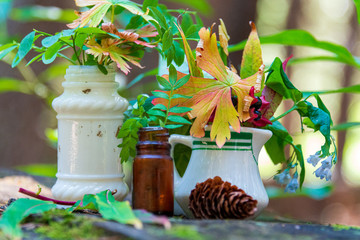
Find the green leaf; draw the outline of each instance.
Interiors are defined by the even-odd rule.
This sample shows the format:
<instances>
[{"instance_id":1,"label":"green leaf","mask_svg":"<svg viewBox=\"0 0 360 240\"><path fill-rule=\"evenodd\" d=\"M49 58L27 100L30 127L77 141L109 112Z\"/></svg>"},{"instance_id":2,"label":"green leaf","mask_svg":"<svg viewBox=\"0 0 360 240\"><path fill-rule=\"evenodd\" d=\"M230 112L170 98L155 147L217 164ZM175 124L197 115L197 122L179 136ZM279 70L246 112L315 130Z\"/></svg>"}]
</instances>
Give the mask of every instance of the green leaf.
<instances>
[{"instance_id":1,"label":"green leaf","mask_svg":"<svg viewBox=\"0 0 360 240\"><path fill-rule=\"evenodd\" d=\"M141 16L137 15L135 16L133 16L130 20L128 24L126 25L126 29L138 29L143 23L143 18Z\"/></svg>"},{"instance_id":2,"label":"green leaf","mask_svg":"<svg viewBox=\"0 0 360 240\"><path fill-rule=\"evenodd\" d=\"M169 125L165 125L166 128L170 129L174 129L182 127L184 125L180 125L170 124Z\"/></svg>"},{"instance_id":3,"label":"green leaf","mask_svg":"<svg viewBox=\"0 0 360 240\"><path fill-rule=\"evenodd\" d=\"M12 68L16 67L19 63L27 54L31 49L34 42L35 36L35 30L24 37L20 44L18 51L12 63Z\"/></svg>"},{"instance_id":4,"label":"green leaf","mask_svg":"<svg viewBox=\"0 0 360 240\"><path fill-rule=\"evenodd\" d=\"M61 33L59 33L53 36L51 36L44 38L41 42L42 46L48 48L50 47L58 41L61 36Z\"/></svg>"},{"instance_id":5,"label":"green leaf","mask_svg":"<svg viewBox=\"0 0 360 240\"><path fill-rule=\"evenodd\" d=\"M59 42L57 42L54 44L46 50L45 54L42 55L42 60L44 64L48 64L52 63L55 59L60 49L63 45L63 43Z\"/></svg>"},{"instance_id":6,"label":"green leaf","mask_svg":"<svg viewBox=\"0 0 360 240\"><path fill-rule=\"evenodd\" d=\"M77 46L81 49L83 48L85 40L87 39L88 35L86 34L77 34L75 40L75 45Z\"/></svg>"},{"instance_id":7,"label":"green leaf","mask_svg":"<svg viewBox=\"0 0 360 240\"><path fill-rule=\"evenodd\" d=\"M167 109L168 108L164 105L162 104L158 104L156 105L151 109L157 109L166 111Z\"/></svg>"},{"instance_id":8,"label":"green leaf","mask_svg":"<svg viewBox=\"0 0 360 240\"><path fill-rule=\"evenodd\" d=\"M345 63L356 67L360 67L360 65L348 50L344 47L340 45L324 41L320 41L316 39L309 32L302 30L298 30L294 29L292 30L286 30L276 34L264 37L260 37L261 44L279 44L287 46L301 46L312 47L325 50L335 55L337 60L337 61ZM244 48L246 41L243 41L239 43L228 48L229 52L232 52L241 50Z\"/></svg>"},{"instance_id":9,"label":"green leaf","mask_svg":"<svg viewBox=\"0 0 360 240\"><path fill-rule=\"evenodd\" d=\"M41 53L36 56L29 61L26 65L27 66L28 66L32 63L36 61L41 58L42 58L42 56L46 53L44 52L42 53Z\"/></svg>"},{"instance_id":10,"label":"green leaf","mask_svg":"<svg viewBox=\"0 0 360 240\"><path fill-rule=\"evenodd\" d=\"M177 81L175 85L174 90L175 90L181 87L188 82L191 76L189 75L187 75Z\"/></svg>"},{"instance_id":11,"label":"green leaf","mask_svg":"<svg viewBox=\"0 0 360 240\"><path fill-rule=\"evenodd\" d=\"M128 201L119 202L115 200L111 193L112 192L108 190L102 192L95 195L96 202L98 210L104 219L117 221L117 222L125 224L130 224L135 226L135 228L142 228L142 224L140 220L135 216Z\"/></svg>"},{"instance_id":12,"label":"green leaf","mask_svg":"<svg viewBox=\"0 0 360 240\"><path fill-rule=\"evenodd\" d=\"M176 65L180 67L184 62L185 56L184 50L183 50L178 42L175 41L173 42L175 50L174 61Z\"/></svg>"},{"instance_id":13,"label":"green leaf","mask_svg":"<svg viewBox=\"0 0 360 240\"><path fill-rule=\"evenodd\" d=\"M299 180L300 185L300 189L302 189L302 187L305 177L305 163L303 155L302 148L300 144L293 146L296 156L297 160L299 163L301 167L300 178L300 182Z\"/></svg>"},{"instance_id":14,"label":"green leaf","mask_svg":"<svg viewBox=\"0 0 360 240\"><path fill-rule=\"evenodd\" d=\"M173 43L173 39L172 28L170 28L172 27L168 28L165 32L162 37L162 50L165 51L171 47Z\"/></svg>"},{"instance_id":15,"label":"green leaf","mask_svg":"<svg viewBox=\"0 0 360 240\"><path fill-rule=\"evenodd\" d=\"M171 64L169 68L169 82L170 82L172 86L174 86L177 80L177 71L175 67Z\"/></svg>"},{"instance_id":16,"label":"green leaf","mask_svg":"<svg viewBox=\"0 0 360 240\"><path fill-rule=\"evenodd\" d=\"M156 76L156 78L158 82L160 85L161 86L165 89L163 90L169 91L173 88L172 87L170 83L164 78L160 76Z\"/></svg>"},{"instance_id":17,"label":"green leaf","mask_svg":"<svg viewBox=\"0 0 360 240\"><path fill-rule=\"evenodd\" d=\"M48 177L52 177L54 178L57 172L57 165L55 164L31 164L29 165L22 165L14 167L16 168L16 169L29 174L31 175Z\"/></svg>"},{"instance_id":18,"label":"green leaf","mask_svg":"<svg viewBox=\"0 0 360 240\"><path fill-rule=\"evenodd\" d=\"M3 59L5 56L18 47L16 44L11 43L11 44L2 45L0 48L0 59Z\"/></svg>"},{"instance_id":19,"label":"green leaf","mask_svg":"<svg viewBox=\"0 0 360 240\"><path fill-rule=\"evenodd\" d=\"M61 9L57 7L51 6L43 6L36 5L32 6L27 6L23 7L13 8L10 15L10 19L19 22L27 22L25 23L34 22L38 22L40 21L45 22L54 21L63 23L67 23L71 22L76 19L76 16L73 9Z\"/></svg>"},{"instance_id":20,"label":"green leaf","mask_svg":"<svg viewBox=\"0 0 360 240\"><path fill-rule=\"evenodd\" d=\"M73 207L68 210L70 212L80 209L91 209L99 211L103 218L109 220L113 220L125 224L132 224L137 228L141 228L142 224L140 220L135 216L130 206L129 202L125 201L122 202L116 201L112 195L110 190L105 190L95 195L93 194L87 194L84 196L82 201L78 201Z\"/></svg>"},{"instance_id":21,"label":"green leaf","mask_svg":"<svg viewBox=\"0 0 360 240\"><path fill-rule=\"evenodd\" d=\"M168 120L173 122L187 124L191 124L191 122L180 116L174 115L170 115L169 117L168 115Z\"/></svg>"},{"instance_id":22,"label":"green leaf","mask_svg":"<svg viewBox=\"0 0 360 240\"><path fill-rule=\"evenodd\" d=\"M1 93L10 92L19 92L27 94L31 94L32 92L26 82L20 80L9 78L0 78L0 95Z\"/></svg>"},{"instance_id":23,"label":"green leaf","mask_svg":"<svg viewBox=\"0 0 360 240\"><path fill-rule=\"evenodd\" d=\"M170 98L173 99L180 98L184 98L189 99L193 97L179 94L175 94Z\"/></svg>"},{"instance_id":24,"label":"green leaf","mask_svg":"<svg viewBox=\"0 0 360 240\"><path fill-rule=\"evenodd\" d=\"M330 125L334 124L333 123L332 121L330 112L323 102L318 94L313 94L313 95L315 98L317 102L318 107L322 110L329 115L330 119Z\"/></svg>"},{"instance_id":25,"label":"green leaf","mask_svg":"<svg viewBox=\"0 0 360 240\"><path fill-rule=\"evenodd\" d=\"M356 8L358 22L360 25L360 0L354 0L354 1Z\"/></svg>"},{"instance_id":26,"label":"green leaf","mask_svg":"<svg viewBox=\"0 0 360 240\"><path fill-rule=\"evenodd\" d=\"M108 73L108 71L104 65L98 64L97 65L98 69L105 75L109 74Z\"/></svg>"},{"instance_id":27,"label":"green leaf","mask_svg":"<svg viewBox=\"0 0 360 240\"><path fill-rule=\"evenodd\" d=\"M110 1L113 5L117 5L120 6L124 8L128 11L132 13L132 14L139 15L147 21L147 22L154 21L154 19L139 8L137 4L131 1L127 0L108 0L109 3Z\"/></svg>"},{"instance_id":28,"label":"green leaf","mask_svg":"<svg viewBox=\"0 0 360 240\"><path fill-rule=\"evenodd\" d=\"M214 10L209 1L207 0L180 0L182 1L176 0L167 0L165 1L171 2L175 2L189 7L206 16L210 16L213 14Z\"/></svg>"},{"instance_id":29,"label":"green leaf","mask_svg":"<svg viewBox=\"0 0 360 240\"><path fill-rule=\"evenodd\" d=\"M194 25L191 15L188 13L186 13L182 15L181 27L185 33L186 33L189 28Z\"/></svg>"},{"instance_id":30,"label":"green leaf","mask_svg":"<svg viewBox=\"0 0 360 240\"><path fill-rule=\"evenodd\" d=\"M173 107L169 109L169 112L174 113L184 113L188 112L192 110L192 108L186 107Z\"/></svg>"},{"instance_id":31,"label":"green leaf","mask_svg":"<svg viewBox=\"0 0 360 240\"><path fill-rule=\"evenodd\" d=\"M75 31L80 32L84 30L84 32L86 28L80 28L76 29L67 29L62 31L61 33L61 37L68 37L73 35ZM101 30L97 28L88 28L86 29L91 29L92 34L93 33L96 33L96 30Z\"/></svg>"},{"instance_id":32,"label":"green leaf","mask_svg":"<svg viewBox=\"0 0 360 240\"><path fill-rule=\"evenodd\" d=\"M351 128L356 127L360 127L360 122L345 122L347 123L342 123L334 126L330 129L332 130L339 131L343 131L348 129Z\"/></svg>"},{"instance_id":33,"label":"green leaf","mask_svg":"<svg viewBox=\"0 0 360 240\"><path fill-rule=\"evenodd\" d=\"M152 94L156 97L160 98L169 99L169 97L166 93L157 91L152 91Z\"/></svg>"},{"instance_id":34,"label":"green leaf","mask_svg":"<svg viewBox=\"0 0 360 240\"><path fill-rule=\"evenodd\" d=\"M0 229L7 235L13 238L22 236L22 232L19 223L24 219L31 214L40 213L47 211L51 209L56 208L56 204L52 204L54 203L35 199L28 199L20 198L10 205L3 214L0 220Z\"/></svg>"},{"instance_id":35,"label":"green leaf","mask_svg":"<svg viewBox=\"0 0 360 240\"><path fill-rule=\"evenodd\" d=\"M310 91L312 92L306 91L308 92L302 92L304 93L304 97L307 97L314 94L324 94L341 93L350 93L359 94L360 92L360 84L356 85L355 85L347 87L341 88L334 90L316 91L317 92Z\"/></svg>"},{"instance_id":36,"label":"green leaf","mask_svg":"<svg viewBox=\"0 0 360 240\"><path fill-rule=\"evenodd\" d=\"M292 138L285 127L280 123L280 122L276 121L271 125L267 125L267 129L271 130L273 134L271 138L265 143L265 148L270 158L274 164L277 164L286 162L286 157L284 151L286 145L292 143Z\"/></svg>"},{"instance_id":37,"label":"green leaf","mask_svg":"<svg viewBox=\"0 0 360 240\"><path fill-rule=\"evenodd\" d=\"M302 97L302 93L296 88L293 85L289 80L284 71L282 67L282 63L280 59L276 57L269 69L269 72L266 79L265 85L281 95L286 99L291 99L295 102L298 102Z\"/></svg>"},{"instance_id":38,"label":"green leaf","mask_svg":"<svg viewBox=\"0 0 360 240\"><path fill-rule=\"evenodd\" d=\"M302 101L298 103L299 107L297 110L302 117L308 117L311 121L312 122L314 127L314 131L318 131L319 130L322 135L323 135L325 139L325 143L323 144L321 148L322 152L322 157L328 156L330 148L331 142L330 128L331 122L331 118L328 113L319 108L315 107L309 102L305 101Z\"/></svg>"},{"instance_id":39,"label":"green leaf","mask_svg":"<svg viewBox=\"0 0 360 240\"><path fill-rule=\"evenodd\" d=\"M150 6L149 8L153 16L157 21L160 26L164 29L168 29L168 24L167 26L166 20L163 14L155 7Z\"/></svg>"},{"instance_id":40,"label":"green leaf","mask_svg":"<svg viewBox=\"0 0 360 240\"><path fill-rule=\"evenodd\" d=\"M155 9L158 4L158 0L144 0L142 9L145 13L146 12L148 7L154 7L155 7Z\"/></svg>"},{"instance_id":41,"label":"green leaf","mask_svg":"<svg viewBox=\"0 0 360 240\"><path fill-rule=\"evenodd\" d=\"M175 55L175 50L173 46L171 46L166 52L165 50L165 54L167 62L167 66L171 65L172 61L173 62Z\"/></svg>"},{"instance_id":42,"label":"green leaf","mask_svg":"<svg viewBox=\"0 0 360 240\"><path fill-rule=\"evenodd\" d=\"M147 112L149 115L158 116L165 117L166 116L164 112L160 110L150 110Z\"/></svg>"}]
</instances>

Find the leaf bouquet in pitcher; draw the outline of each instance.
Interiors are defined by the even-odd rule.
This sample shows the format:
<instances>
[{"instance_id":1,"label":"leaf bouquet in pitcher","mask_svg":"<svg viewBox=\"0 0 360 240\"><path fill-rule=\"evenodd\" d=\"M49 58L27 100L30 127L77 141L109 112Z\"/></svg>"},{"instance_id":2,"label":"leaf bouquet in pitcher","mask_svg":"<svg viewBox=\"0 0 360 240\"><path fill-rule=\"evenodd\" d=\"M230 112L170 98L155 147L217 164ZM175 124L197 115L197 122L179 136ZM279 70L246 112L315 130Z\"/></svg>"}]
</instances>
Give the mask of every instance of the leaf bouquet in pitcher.
<instances>
[{"instance_id":1,"label":"leaf bouquet in pitcher","mask_svg":"<svg viewBox=\"0 0 360 240\"><path fill-rule=\"evenodd\" d=\"M194 52L187 41L194 40L187 37L180 24L174 24L178 30L177 34L182 43L188 66L188 72L181 72L169 63L169 73L156 78L162 90L155 90L152 97L140 95L129 113L128 118L118 136L124 140L121 145L123 160L136 155L135 146L138 137L136 133L143 126L159 126L174 130L187 124L188 136L172 134L168 140L173 147L180 142L191 148L190 159L182 177L175 170L175 198L187 216L206 218L245 218L257 215L268 203L268 198L257 168L259 152L264 144L267 151L274 164L282 163L282 169L273 177L277 182L286 186L284 191L295 192L303 184L305 176L305 162L301 145L294 142L291 136L278 120L295 110L301 118L301 131L304 132L305 127L321 133L324 139L324 143L319 151L309 157L308 162L316 165L321 159L321 166L315 173L318 178L329 180L331 176L331 168L336 162L336 149L333 137L330 135L331 117L328 110L318 95L314 94L306 97L289 80L285 72L288 59L283 62L277 57L268 68L263 64L261 47L255 24L250 22L251 30L248 40L245 45L240 68L233 66L229 57L228 45L229 37L224 23L220 20L218 42L214 29L214 25L210 28L201 28L198 33L198 43ZM208 184L203 184L210 179L215 183L213 190L220 193L211 192L213 196L223 196L225 202L217 203L221 200L209 200ZM282 100L292 101L293 106L283 114L274 115ZM308 101L310 97L314 98L317 106ZM286 154L287 145L290 145L290 155ZM218 205L215 210L211 203L215 201ZM177 158L177 150L172 157ZM234 206L227 208L229 204ZM229 192L224 192L227 188Z\"/></svg>"}]
</instances>

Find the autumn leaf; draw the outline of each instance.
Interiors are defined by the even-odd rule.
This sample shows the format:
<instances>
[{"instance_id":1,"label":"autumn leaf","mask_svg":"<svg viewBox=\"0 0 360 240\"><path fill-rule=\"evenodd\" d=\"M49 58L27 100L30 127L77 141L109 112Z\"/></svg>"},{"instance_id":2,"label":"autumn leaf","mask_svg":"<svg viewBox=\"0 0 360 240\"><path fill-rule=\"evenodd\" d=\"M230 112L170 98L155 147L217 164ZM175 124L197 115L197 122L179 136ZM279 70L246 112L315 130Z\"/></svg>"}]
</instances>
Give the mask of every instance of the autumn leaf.
<instances>
[{"instance_id":1,"label":"autumn leaf","mask_svg":"<svg viewBox=\"0 0 360 240\"><path fill-rule=\"evenodd\" d=\"M94 6L88 10L84 12L79 13L79 18L72 23L67 25L70 28L85 27L88 23L90 27L97 27L103 19L105 15L108 11L111 6L120 6L124 8L133 14L142 16L146 21L156 21L150 16L137 6L137 4L129 0L123 1L125 0L75 0L76 6L81 7L87 7Z\"/></svg>"},{"instance_id":2,"label":"autumn leaf","mask_svg":"<svg viewBox=\"0 0 360 240\"><path fill-rule=\"evenodd\" d=\"M263 64L262 57L260 42L257 32L255 24L252 22L250 22L250 27L251 25L252 30L248 38L248 40L244 48L241 65L240 73L240 77L242 78L246 78L256 73L261 65Z\"/></svg>"},{"instance_id":3,"label":"autumn leaf","mask_svg":"<svg viewBox=\"0 0 360 240\"><path fill-rule=\"evenodd\" d=\"M181 27L176 24L175 24L181 36L184 46L185 53L189 68L190 74L191 76L198 77L203 77L203 75L202 71L196 64L196 62L191 49L188 43L184 33Z\"/></svg>"},{"instance_id":4,"label":"autumn leaf","mask_svg":"<svg viewBox=\"0 0 360 240\"><path fill-rule=\"evenodd\" d=\"M75 28L79 27L81 28L89 24L89 27L97 27L100 23L109 9L112 5L111 3L106 0L76 0L76 5L79 7L85 7L94 5L90 10L83 12L79 13L79 18L74 20L73 23L66 25L70 28Z\"/></svg>"},{"instance_id":5,"label":"autumn leaf","mask_svg":"<svg viewBox=\"0 0 360 240\"><path fill-rule=\"evenodd\" d=\"M103 62L107 60L107 57L110 57L111 60L115 62L118 68L126 74L128 74L131 68L126 61L130 62L136 66L143 68L138 61L140 58L129 55L131 52L131 48L122 48L117 46L120 40L119 39L105 38L101 40L101 44L97 43L95 39L91 37L85 44L88 48L85 53L94 55L94 57L98 59L99 64L105 63Z\"/></svg>"},{"instance_id":6,"label":"autumn leaf","mask_svg":"<svg viewBox=\"0 0 360 240\"><path fill-rule=\"evenodd\" d=\"M221 148L224 144L226 140L231 138L230 125L236 132L240 132L240 122L243 122L250 118L249 109L253 99L249 94L250 89L254 86L255 92L259 92L264 68L264 65L261 65L257 72L248 78L242 79L234 72L225 66L218 51L216 35L207 29L203 28L199 31L200 40L196 49L196 61L198 66L203 70L209 73L214 79L199 78L193 77L191 82L196 86L201 86L201 90L194 95L189 101L189 106L193 109L189 114L189 118L196 118L190 130L190 134L196 137L203 137L205 134L204 128L213 112L215 112L214 120L211 129L210 136L212 140L216 139L216 143ZM237 110L233 105L231 98L233 92L238 98Z\"/></svg>"},{"instance_id":7,"label":"autumn leaf","mask_svg":"<svg viewBox=\"0 0 360 240\"><path fill-rule=\"evenodd\" d=\"M227 56L229 55L228 48L228 41L230 40L230 36L228 34L224 23L222 19L220 19L219 33L220 45L222 47L224 51Z\"/></svg>"},{"instance_id":8,"label":"autumn leaf","mask_svg":"<svg viewBox=\"0 0 360 240\"><path fill-rule=\"evenodd\" d=\"M152 37L157 35L156 28L150 25L148 25L140 29L136 30L127 30L120 32L117 29L114 24L110 23L103 23L102 26L102 30L106 31L107 32L119 36L122 41L119 42L119 44L127 42L133 42L139 45L145 46L151 48L155 47L156 45L151 44L141 40L138 38L148 37Z\"/></svg>"}]
</instances>

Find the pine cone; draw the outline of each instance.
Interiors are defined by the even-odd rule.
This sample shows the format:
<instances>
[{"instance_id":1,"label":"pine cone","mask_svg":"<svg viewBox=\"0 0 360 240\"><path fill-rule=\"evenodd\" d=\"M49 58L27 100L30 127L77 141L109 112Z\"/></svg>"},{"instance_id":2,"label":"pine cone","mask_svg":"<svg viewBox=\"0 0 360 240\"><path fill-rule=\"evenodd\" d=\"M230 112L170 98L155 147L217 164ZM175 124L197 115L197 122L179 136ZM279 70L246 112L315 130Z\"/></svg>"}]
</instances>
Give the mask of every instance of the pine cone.
<instances>
[{"instance_id":1,"label":"pine cone","mask_svg":"<svg viewBox=\"0 0 360 240\"><path fill-rule=\"evenodd\" d=\"M212 179L210 178L201 183L197 183L195 189L192 190L189 199L189 207L195 217L195 218L212 219L244 219L253 215L257 210L257 201L236 186L228 182L224 182L220 177L217 176Z\"/></svg>"}]
</instances>

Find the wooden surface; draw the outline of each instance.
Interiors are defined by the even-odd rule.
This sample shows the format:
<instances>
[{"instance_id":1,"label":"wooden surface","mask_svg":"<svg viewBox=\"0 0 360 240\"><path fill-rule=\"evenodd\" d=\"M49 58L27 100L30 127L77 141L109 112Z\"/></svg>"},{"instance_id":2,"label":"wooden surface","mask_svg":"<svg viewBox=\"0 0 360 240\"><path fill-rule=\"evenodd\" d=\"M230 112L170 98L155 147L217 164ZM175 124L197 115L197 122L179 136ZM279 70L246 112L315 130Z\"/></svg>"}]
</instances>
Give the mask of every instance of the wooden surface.
<instances>
[{"instance_id":1,"label":"wooden surface","mask_svg":"<svg viewBox=\"0 0 360 240\"><path fill-rule=\"evenodd\" d=\"M191 220L178 217L171 218L172 228L167 230L160 226L145 224L144 229L137 230L130 226L121 224L111 221L101 221L94 223L95 227L102 228L107 235L104 239L142 239L146 240L159 239L185 239L198 240L207 239L211 240L232 239L262 239L266 240L279 239L299 239L303 240L312 239L317 239L321 240L328 239L360 239L360 229L356 228L352 228L346 229L342 227L321 225L306 223L297 223L281 222L273 218L266 219L262 217L254 221L228 220ZM0 195L12 196L17 188L32 185L41 184L47 191L56 180L50 178L32 177L21 172L10 170L0 169ZM36 239L40 237L25 225L23 229L27 234L26 239ZM8 184L5 189L6 182Z\"/></svg>"}]
</instances>

